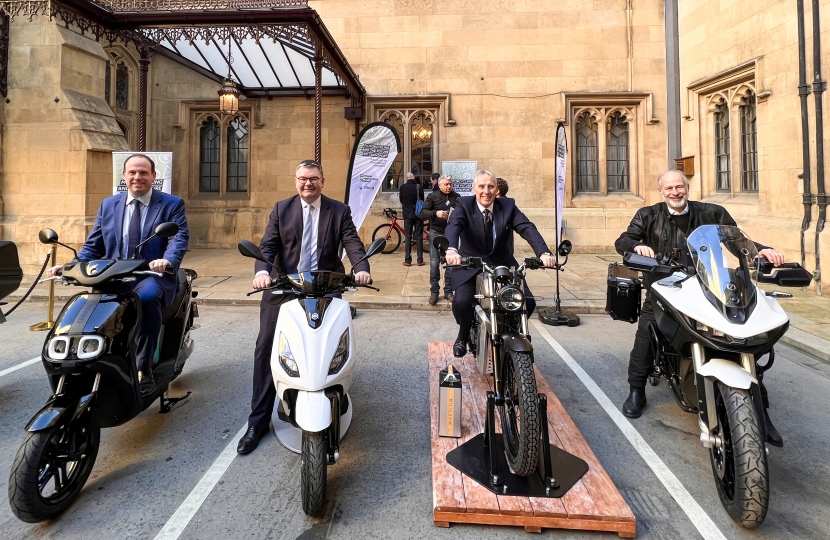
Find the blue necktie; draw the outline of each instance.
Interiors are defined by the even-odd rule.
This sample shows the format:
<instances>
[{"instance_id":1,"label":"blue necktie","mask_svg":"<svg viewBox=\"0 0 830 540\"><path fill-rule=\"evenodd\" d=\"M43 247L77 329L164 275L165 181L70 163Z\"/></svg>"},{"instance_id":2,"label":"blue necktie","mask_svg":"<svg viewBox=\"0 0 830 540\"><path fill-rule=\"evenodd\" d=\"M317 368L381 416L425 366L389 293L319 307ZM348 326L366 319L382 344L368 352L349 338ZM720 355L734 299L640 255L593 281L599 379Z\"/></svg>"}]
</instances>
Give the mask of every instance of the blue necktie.
<instances>
[{"instance_id":1,"label":"blue necktie","mask_svg":"<svg viewBox=\"0 0 830 540\"><path fill-rule=\"evenodd\" d=\"M140 213L141 209L141 204L138 199L134 199L132 203L134 206L134 210L130 221L128 235L128 245L127 258L133 257L136 247L141 242L141 217Z\"/></svg>"}]
</instances>

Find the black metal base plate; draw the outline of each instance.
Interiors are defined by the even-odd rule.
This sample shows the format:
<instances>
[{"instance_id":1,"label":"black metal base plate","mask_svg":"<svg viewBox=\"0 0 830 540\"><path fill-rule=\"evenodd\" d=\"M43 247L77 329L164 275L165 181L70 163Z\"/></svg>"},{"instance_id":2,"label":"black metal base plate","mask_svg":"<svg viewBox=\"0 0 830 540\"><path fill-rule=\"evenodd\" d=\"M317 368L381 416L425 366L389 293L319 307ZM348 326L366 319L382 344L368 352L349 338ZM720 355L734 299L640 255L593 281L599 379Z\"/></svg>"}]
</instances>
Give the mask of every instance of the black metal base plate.
<instances>
[{"instance_id":1,"label":"black metal base plate","mask_svg":"<svg viewBox=\"0 0 830 540\"><path fill-rule=\"evenodd\" d=\"M570 327L574 327L580 325L580 319L578 315L555 310L555 308L540 308L537 310L539 320L546 324L554 326L566 325Z\"/></svg>"},{"instance_id":2,"label":"black metal base plate","mask_svg":"<svg viewBox=\"0 0 830 540\"><path fill-rule=\"evenodd\" d=\"M583 460L550 444L552 469L552 475L559 487L547 492L544 482L538 472L526 477L516 476L508 466L504 452L503 438L500 433L495 437L497 461L496 471L502 481L502 485L496 486L491 485L487 468L487 450L484 445L484 433L474 437L446 455L447 462L492 492L501 495L531 497L543 497L560 498L569 491L589 469L588 464Z\"/></svg>"}]
</instances>

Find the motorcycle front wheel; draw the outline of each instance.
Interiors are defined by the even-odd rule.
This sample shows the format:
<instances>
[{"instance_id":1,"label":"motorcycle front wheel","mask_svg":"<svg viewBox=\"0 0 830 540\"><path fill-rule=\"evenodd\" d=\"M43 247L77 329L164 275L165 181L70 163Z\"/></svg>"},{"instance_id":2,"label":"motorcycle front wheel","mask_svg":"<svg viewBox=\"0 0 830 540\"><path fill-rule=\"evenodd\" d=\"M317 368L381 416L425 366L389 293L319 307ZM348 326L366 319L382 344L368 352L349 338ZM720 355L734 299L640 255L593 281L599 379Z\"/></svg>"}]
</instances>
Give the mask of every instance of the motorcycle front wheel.
<instances>
[{"instance_id":1,"label":"motorcycle front wheel","mask_svg":"<svg viewBox=\"0 0 830 540\"><path fill-rule=\"evenodd\" d=\"M100 429L94 421L90 427L73 430L68 421L64 420L57 425L42 431L28 433L13 462L8 487L8 496L13 513L24 522L36 523L55 518L75 501L92 470L100 444Z\"/></svg>"},{"instance_id":2,"label":"motorcycle front wheel","mask_svg":"<svg viewBox=\"0 0 830 540\"><path fill-rule=\"evenodd\" d=\"M541 420L538 413L537 388L531 355L525 352L506 350L503 359L503 391L505 403L500 409L501 422L506 454L511 469L519 476L527 476L537 470L541 442L540 438Z\"/></svg>"},{"instance_id":3,"label":"motorcycle front wheel","mask_svg":"<svg viewBox=\"0 0 830 540\"><path fill-rule=\"evenodd\" d=\"M717 435L721 438L721 442L710 448L710 458L716 486L721 503L731 518L745 528L754 528L762 524L767 514L769 503L769 475L766 451L755 407L748 391L729 387L716 381L715 392L716 412L719 424Z\"/></svg>"},{"instance_id":4,"label":"motorcycle front wheel","mask_svg":"<svg viewBox=\"0 0 830 540\"><path fill-rule=\"evenodd\" d=\"M318 516L323 510L326 500L328 454L328 441L326 431L318 432L302 431L302 455L301 486L302 506L305 514L311 516Z\"/></svg>"},{"instance_id":5,"label":"motorcycle front wheel","mask_svg":"<svg viewBox=\"0 0 830 540\"><path fill-rule=\"evenodd\" d=\"M374 241L378 238L382 238L386 239L386 245L382 251L383 254L390 254L395 252L401 244L401 232L390 224L382 224L373 231L372 241Z\"/></svg>"}]
</instances>

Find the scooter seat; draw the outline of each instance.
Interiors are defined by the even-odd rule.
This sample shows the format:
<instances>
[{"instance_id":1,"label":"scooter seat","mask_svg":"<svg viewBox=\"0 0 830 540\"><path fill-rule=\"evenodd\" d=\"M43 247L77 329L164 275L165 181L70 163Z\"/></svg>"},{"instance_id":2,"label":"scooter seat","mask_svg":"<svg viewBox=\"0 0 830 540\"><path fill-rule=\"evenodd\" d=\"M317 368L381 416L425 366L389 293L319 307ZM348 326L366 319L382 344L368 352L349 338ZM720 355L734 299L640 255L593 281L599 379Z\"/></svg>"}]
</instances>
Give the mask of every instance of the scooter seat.
<instances>
[{"instance_id":1,"label":"scooter seat","mask_svg":"<svg viewBox=\"0 0 830 540\"><path fill-rule=\"evenodd\" d=\"M163 323L167 321L175 315L179 308L187 291L187 275L185 269L179 268L177 273L178 285L177 291L170 305L162 306L161 314Z\"/></svg>"}]
</instances>

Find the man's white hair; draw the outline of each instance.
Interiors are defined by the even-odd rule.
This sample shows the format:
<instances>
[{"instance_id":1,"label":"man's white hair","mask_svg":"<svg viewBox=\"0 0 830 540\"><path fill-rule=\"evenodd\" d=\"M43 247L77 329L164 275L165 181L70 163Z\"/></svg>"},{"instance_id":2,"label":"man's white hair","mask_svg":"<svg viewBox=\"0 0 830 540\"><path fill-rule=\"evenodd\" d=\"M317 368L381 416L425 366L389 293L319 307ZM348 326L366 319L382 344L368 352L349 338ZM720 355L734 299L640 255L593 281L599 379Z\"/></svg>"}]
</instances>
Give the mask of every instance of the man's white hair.
<instances>
[{"instance_id":1,"label":"man's white hair","mask_svg":"<svg viewBox=\"0 0 830 540\"><path fill-rule=\"evenodd\" d=\"M658 189L662 188L661 183L662 179L668 175L674 175L679 176L685 183L687 190L689 186L689 181L687 177L681 172L677 170L670 170L661 174L658 178L657 185L658 183Z\"/></svg>"},{"instance_id":2,"label":"man's white hair","mask_svg":"<svg viewBox=\"0 0 830 540\"><path fill-rule=\"evenodd\" d=\"M452 182L452 180L450 176L446 175L442 175L438 180L438 183L439 185L445 180Z\"/></svg>"},{"instance_id":3,"label":"man's white hair","mask_svg":"<svg viewBox=\"0 0 830 540\"><path fill-rule=\"evenodd\" d=\"M497 185L497 181L494 174L488 170L482 169L476 170L473 186L477 183L479 177L484 176L488 176L491 178L494 185Z\"/></svg>"},{"instance_id":4,"label":"man's white hair","mask_svg":"<svg viewBox=\"0 0 830 540\"><path fill-rule=\"evenodd\" d=\"M414 179L415 177L415 175L411 172L407 172L405 175L405 179L407 180Z\"/></svg>"}]
</instances>

